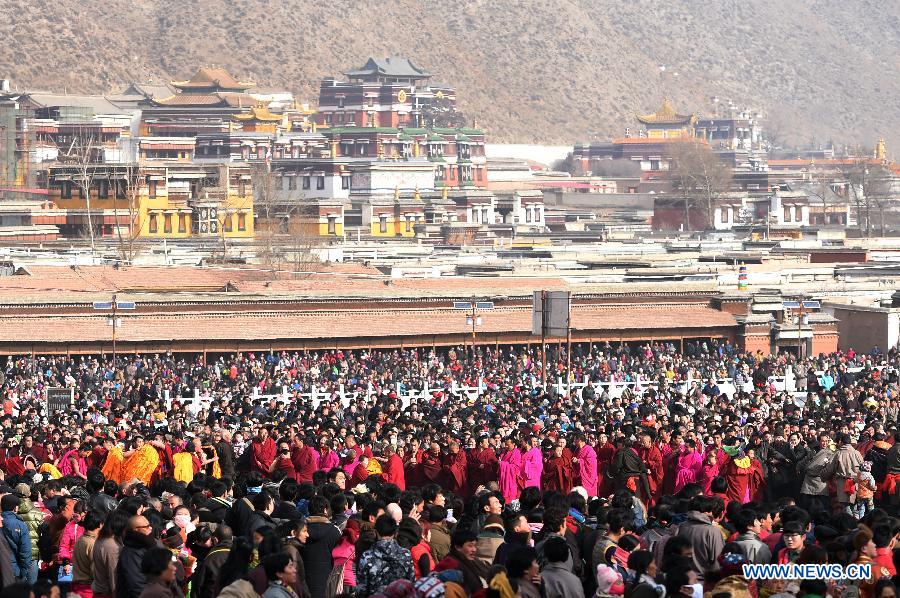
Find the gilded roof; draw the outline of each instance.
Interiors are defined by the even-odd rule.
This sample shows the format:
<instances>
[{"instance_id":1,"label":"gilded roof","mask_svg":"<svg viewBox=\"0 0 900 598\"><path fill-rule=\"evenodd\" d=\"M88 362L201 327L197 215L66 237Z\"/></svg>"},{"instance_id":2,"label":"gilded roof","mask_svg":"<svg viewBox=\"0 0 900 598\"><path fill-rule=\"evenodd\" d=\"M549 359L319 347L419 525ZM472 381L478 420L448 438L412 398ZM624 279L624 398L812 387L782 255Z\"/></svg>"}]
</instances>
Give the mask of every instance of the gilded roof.
<instances>
[{"instance_id":1,"label":"gilded roof","mask_svg":"<svg viewBox=\"0 0 900 598\"><path fill-rule=\"evenodd\" d=\"M250 108L250 112L234 115L234 119L241 121L254 121L279 122L283 119L281 115L274 114L269 111L268 107L260 107L254 106Z\"/></svg>"},{"instance_id":2,"label":"gilded roof","mask_svg":"<svg viewBox=\"0 0 900 598\"><path fill-rule=\"evenodd\" d=\"M256 85L252 82L248 81L237 81L226 69L219 67L201 67L193 76L192 78L186 81L172 82L173 86L179 89L209 89L225 91L244 91Z\"/></svg>"},{"instance_id":3,"label":"gilded roof","mask_svg":"<svg viewBox=\"0 0 900 598\"><path fill-rule=\"evenodd\" d=\"M643 115L637 114L636 117L638 121L644 124L693 124L697 119L695 115L688 115L678 114L669 98L665 97L662 105L655 113Z\"/></svg>"}]
</instances>

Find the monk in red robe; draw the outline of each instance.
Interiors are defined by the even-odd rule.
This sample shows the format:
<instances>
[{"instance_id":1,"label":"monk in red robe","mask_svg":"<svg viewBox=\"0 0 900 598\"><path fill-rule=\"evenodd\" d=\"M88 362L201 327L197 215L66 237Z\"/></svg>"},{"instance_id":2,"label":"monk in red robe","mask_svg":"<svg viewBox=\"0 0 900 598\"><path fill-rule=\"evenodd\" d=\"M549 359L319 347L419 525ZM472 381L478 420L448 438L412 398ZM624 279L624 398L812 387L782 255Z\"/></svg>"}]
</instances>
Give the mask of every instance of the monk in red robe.
<instances>
[{"instance_id":1,"label":"monk in red robe","mask_svg":"<svg viewBox=\"0 0 900 598\"><path fill-rule=\"evenodd\" d=\"M422 461L425 451L421 449L418 441L414 439L406 448L404 456L404 475L405 479L410 486L417 487L421 487L427 482L423 472L423 465Z\"/></svg>"},{"instance_id":2,"label":"monk in red robe","mask_svg":"<svg viewBox=\"0 0 900 598\"><path fill-rule=\"evenodd\" d=\"M469 497L471 493L467 478L467 460L465 452L461 450L458 442L452 441L449 446L449 453L444 456L442 470L444 483L441 485L447 490L457 495L465 498Z\"/></svg>"},{"instance_id":3,"label":"monk in red robe","mask_svg":"<svg viewBox=\"0 0 900 598\"><path fill-rule=\"evenodd\" d=\"M566 495L573 489L575 476L572 452L565 445L565 441L560 439L557 443L545 457L541 479L542 488L544 492L553 491L558 491Z\"/></svg>"},{"instance_id":4,"label":"monk in red robe","mask_svg":"<svg viewBox=\"0 0 900 598\"><path fill-rule=\"evenodd\" d=\"M370 474L367 468L368 458L364 453L358 461L349 479L348 485L348 489L351 489L364 482L368 478Z\"/></svg>"},{"instance_id":5,"label":"monk in red robe","mask_svg":"<svg viewBox=\"0 0 900 598\"><path fill-rule=\"evenodd\" d=\"M273 439L269 438L269 430L265 427L261 427L258 432L258 436L254 438L251 444L251 471L256 471L264 475L268 474L269 468L275 459L277 451L277 446Z\"/></svg>"},{"instance_id":6,"label":"monk in red robe","mask_svg":"<svg viewBox=\"0 0 900 598\"><path fill-rule=\"evenodd\" d=\"M605 474L607 472L616 452L615 446L609 440L608 434L600 434L595 449L597 456L598 480L599 478L598 492L598 496L607 497L613 493L614 485L613 480Z\"/></svg>"},{"instance_id":7,"label":"monk in red robe","mask_svg":"<svg viewBox=\"0 0 900 598\"><path fill-rule=\"evenodd\" d=\"M485 436L480 439L478 446L470 450L467 456L469 483L472 487L477 489L480 486L486 486L489 482L498 480L499 461L495 452L490 446L489 438Z\"/></svg>"},{"instance_id":8,"label":"monk in red robe","mask_svg":"<svg viewBox=\"0 0 900 598\"><path fill-rule=\"evenodd\" d=\"M299 435L294 435L290 458L294 468L296 480L300 483L308 482L312 483L313 474L316 470L319 459L315 452L311 447L306 445L305 440Z\"/></svg>"},{"instance_id":9,"label":"monk in red robe","mask_svg":"<svg viewBox=\"0 0 900 598\"><path fill-rule=\"evenodd\" d=\"M423 453L421 458L422 474L426 483L433 483L442 484L443 459L441 454L440 445L434 441L430 446L428 451Z\"/></svg>"},{"instance_id":10,"label":"monk in red robe","mask_svg":"<svg viewBox=\"0 0 900 598\"><path fill-rule=\"evenodd\" d=\"M652 434L644 432L641 437L639 446L637 446L638 453L640 457L647 466L648 472L648 482L651 496L647 497L643 496L639 497L650 507L652 504L653 500L659 496L662 486L664 476L663 459L661 452L654 444Z\"/></svg>"},{"instance_id":11,"label":"monk in red robe","mask_svg":"<svg viewBox=\"0 0 900 598\"><path fill-rule=\"evenodd\" d=\"M764 484L761 465L756 458L740 453L735 457L729 460L724 473L727 484L727 495L730 501L737 501L742 504L756 500L760 494Z\"/></svg>"},{"instance_id":12,"label":"monk in red robe","mask_svg":"<svg viewBox=\"0 0 900 598\"><path fill-rule=\"evenodd\" d=\"M382 480L386 483L394 484L402 491L406 489L404 466L402 460L396 453L393 446L388 444L383 448L383 458L380 460L382 464Z\"/></svg>"}]
</instances>

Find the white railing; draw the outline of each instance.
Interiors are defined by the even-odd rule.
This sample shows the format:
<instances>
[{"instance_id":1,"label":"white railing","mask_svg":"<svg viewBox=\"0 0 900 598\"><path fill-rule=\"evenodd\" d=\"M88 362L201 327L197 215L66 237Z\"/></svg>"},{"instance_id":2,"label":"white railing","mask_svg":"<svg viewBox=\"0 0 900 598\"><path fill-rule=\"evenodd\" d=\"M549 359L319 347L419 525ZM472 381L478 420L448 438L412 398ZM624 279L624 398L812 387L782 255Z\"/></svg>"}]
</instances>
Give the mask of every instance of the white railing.
<instances>
[{"instance_id":1,"label":"white railing","mask_svg":"<svg viewBox=\"0 0 900 598\"><path fill-rule=\"evenodd\" d=\"M480 380L478 387L463 386L454 381L450 385L432 387L428 386L420 390L404 389L400 382L390 389L400 398L403 409L421 400L429 400L436 391L448 396L460 396L468 400L474 400L485 392L486 388ZM361 394L368 400L380 395L382 391L378 391L369 382L365 390L352 389L348 391L343 383L339 385L336 390L315 385L297 395L303 401L309 401L315 408L323 402L329 402L337 398L344 407L348 407L352 401ZM621 398L628 388L636 397L641 397L651 388L658 389L657 382L649 380L613 381L591 383L598 397L606 390L610 398ZM196 388L193 396L179 399L187 409L196 414L202 408L208 408L210 403L215 397L207 392L203 394ZM785 375L770 376L769 381L778 393L785 391L796 394L796 382L792 369L788 368ZM560 396L570 396L574 391L580 399L587 382L567 382L561 377L552 385ZM295 392L288 386L283 386L278 394L261 394L255 386L251 394L251 400L277 400L288 402ZM703 388L706 378L697 378L673 382L669 385L681 393L687 393L693 388ZM732 378L715 378L720 393L732 398L739 390ZM741 384L741 392L753 392L752 380ZM167 406L172 404L168 391L163 391ZM532 388L539 386L539 381L532 376L531 383ZM815 371L820 383L825 371ZM851 372L860 372L862 367L847 368ZM881 369L885 365L880 365L876 368Z\"/></svg>"}]
</instances>

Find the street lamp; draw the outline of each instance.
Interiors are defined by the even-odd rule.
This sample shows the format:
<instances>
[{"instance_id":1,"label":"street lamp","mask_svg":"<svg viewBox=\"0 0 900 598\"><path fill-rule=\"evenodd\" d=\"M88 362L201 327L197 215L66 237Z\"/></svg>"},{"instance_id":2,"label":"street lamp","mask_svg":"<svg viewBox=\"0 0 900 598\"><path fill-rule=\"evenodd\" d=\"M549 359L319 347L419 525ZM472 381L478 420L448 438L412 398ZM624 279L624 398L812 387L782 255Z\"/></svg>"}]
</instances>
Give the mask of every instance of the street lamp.
<instances>
[{"instance_id":1,"label":"street lamp","mask_svg":"<svg viewBox=\"0 0 900 598\"><path fill-rule=\"evenodd\" d=\"M477 313L478 310L489 310L494 308L494 303L490 301L476 301L474 297L468 301L456 301L453 305L454 309L467 311L465 322L467 327L471 327L471 336L472 340L471 347L473 365L476 358L475 348L476 342L476 328L482 325L482 316ZM481 375L479 371L479 390L481 385Z\"/></svg>"},{"instance_id":2,"label":"street lamp","mask_svg":"<svg viewBox=\"0 0 900 598\"><path fill-rule=\"evenodd\" d=\"M129 301L119 301L116 294L113 294L112 301L106 302L93 302L93 309L99 311L111 311L111 314L107 316L106 323L112 330L112 343L113 363L115 368L116 359L117 355L116 346L117 339L116 334L117 328L121 328L122 324L122 319L116 315L119 310L131 311L136 308L135 302Z\"/></svg>"},{"instance_id":3,"label":"street lamp","mask_svg":"<svg viewBox=\"0 0 900 598\"><path fill-rule=\"evenodd\" d=\"M791 321L797 325L798 340L798 363L803 357L802 328L810 323L808 314L820 309L820 302L816 300L804 300L802 301L790 300L782 302L784 310L791 310Z\"/></svg>"}]
</instances>

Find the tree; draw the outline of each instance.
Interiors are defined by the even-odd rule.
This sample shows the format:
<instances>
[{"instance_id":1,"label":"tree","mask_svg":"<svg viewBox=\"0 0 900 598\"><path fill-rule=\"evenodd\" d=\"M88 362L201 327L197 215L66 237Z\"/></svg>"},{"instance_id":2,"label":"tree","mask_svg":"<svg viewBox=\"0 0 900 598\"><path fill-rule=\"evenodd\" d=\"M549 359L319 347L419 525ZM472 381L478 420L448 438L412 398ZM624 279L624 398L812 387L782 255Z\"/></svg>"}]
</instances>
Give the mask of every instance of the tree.
<instances>
[{"instance_id":1,"label":"tree","mask_svg":"<svg viewBox=\"0 0 900 598\"><path fill-rule=\"evenodd\" d=\"M685 228L690 231L690 208L700 208L705 214L707 230L714 228L715 201L729 190L732 177L732 170L718 158L706 143L693 140L687 140L683 142L671 142L667 155L670 161L670 171L673 182L683 201L685 209Z\"/></svg>"},{"instance_id":2,"label":"tree","mask_svg":"<svg viewBox=\"0 0 900 598\"><path fill-rule=\"evenodd\" d=\"M835 182L833 174L821 169L817 169L809 173L809 181L805 188L809 195L810 202L816 201L822 204L822 220L821 224L825 225L829 224L829 207L838 205L843 203L842 198L835 193L834 188Z\"/></svg>"},{"instance_id":3,"label":"tree","mask_svg":"<svg viewBox=\"0 0 900 598\"><path fill-rule=\"evenodd\" d=\"M98 173L98 169L102 161L102 149L97 144L93 129L86 127L78 127L74 129L72 140L70 144L63 154L63 148L59 148L58 161L64 163L72 165L76 171L73 180L85 202L87 221L87 232L89 236L91 252L93 256L95 249L95 238L92 218L91 191Z\"/></svg>"},{"instance_id":4,"label":"tree","mask_svg":"<svg viewBox=\"0 0 900 598\"><path fill-rule=\"evenodd\" d=\"M289 269L296 273L309 272L319 260L316 249L324 243L318 232L318 211L316 201L303 198L300 191L286 191L278 188L277 179L269 164L261 162L251 164L255 211L259 216L255 224L255 235L258 248L258 257L264 265L275 270Z\"/></svg>"},{"instance_id":5,"label":"tree","mask_svg":"<svg viewBox=\"0 0 900 598\"><path fill-rule=\"evenodd\" d=\"M139 252L138 240L140 236L143 224L140 207L141 199L141 188L147 172L140 163L127 163L120 168L121 178L115 180L115 188L111 190L116 221L118 254L121 261L127 264L131 264ZM124 203L127 216L127 227L125 231L119 222L120 201Z\"/></svg>"},{"instance_id":6,"label":"tree","mask_svg":"<svg viewBox=\"0 0 900 598\"><path fill-rule=\"evenodd\" d=\"M435 97L421 108L421 126L433 128L458 128L466 126L467 122L465 114L458 110L455 106L449 99Z\"/></svg>"},{"instance_id":7,"label":"tree","mask_svg":"<svg viewBox=\"0 0 900 598\"><path fill-rule=\"evenodd\" d=\"M879 212L881 234L884 235L884 213L892 197L892 178L891 173L884 164L878 162L870 157L864 151L857 151L856 155L842 165L841 172L843 179L856 212L857 228L860 236L870 237L873 228L871 213L873 208Z\"/></svg>"}]
</instances>

